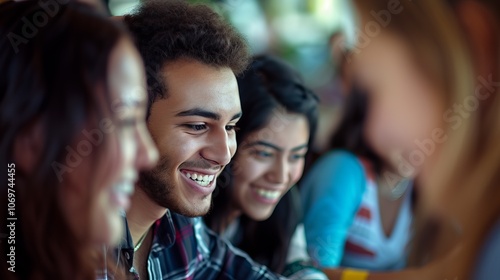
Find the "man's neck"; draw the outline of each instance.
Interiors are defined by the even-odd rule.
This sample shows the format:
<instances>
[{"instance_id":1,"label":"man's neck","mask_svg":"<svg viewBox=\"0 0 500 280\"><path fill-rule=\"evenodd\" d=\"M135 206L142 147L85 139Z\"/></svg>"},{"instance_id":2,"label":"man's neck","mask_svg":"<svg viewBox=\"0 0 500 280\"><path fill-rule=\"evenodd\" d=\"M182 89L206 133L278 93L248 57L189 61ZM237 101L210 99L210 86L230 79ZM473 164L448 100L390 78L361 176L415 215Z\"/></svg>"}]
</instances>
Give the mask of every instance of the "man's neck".
<instances>
[{"instance_id":1,"label":"man's neck","mask_svg":"<svg viewBox=\"0 0 500 280\"><path fill-rule=\"evenodd\" d=\"M158 205L152 200L149 197L140 187L136 186L136 190L134 194L131 199L131 206L127 214L127 218L129 229L135 247L141 238L151 227L155 221L163 217L166 213L167 209Z\"/></svg>"}]
</instances>

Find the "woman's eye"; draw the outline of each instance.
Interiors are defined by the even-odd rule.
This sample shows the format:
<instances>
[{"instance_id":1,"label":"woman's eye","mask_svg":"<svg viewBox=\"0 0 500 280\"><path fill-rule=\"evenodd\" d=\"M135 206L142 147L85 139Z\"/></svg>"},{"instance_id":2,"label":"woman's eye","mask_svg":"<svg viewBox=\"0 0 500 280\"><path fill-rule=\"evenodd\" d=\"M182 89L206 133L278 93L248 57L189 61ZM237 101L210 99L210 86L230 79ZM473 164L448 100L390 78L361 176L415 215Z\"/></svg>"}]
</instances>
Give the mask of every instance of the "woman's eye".
<instances>
[{"instance_id":1,"label":"woman's eye","mask_svg":"<svg viewBox=\"0 0 500 280\"><path fill-rule=\"evenodd\" d=\"M268 158L273 156L273 154L269 152L263 151L256 151L252 152L257 156L263 158Z\"/></svg>"},{"instance_id":2,"label":"woman's eye","mask_svg":"<svg viewBox=\"0 0 500 280\"><path fill-rule=\"evenodd\" d=\"M295 155L291 155L291 161L297 161L301 159L305 158L305 154L293 154Z\"/></svg>"},{"instance_id":3,"label":"woman's eye","mask_svg":"<svg viewBox=\"0 0 500 280\"><path fill-rule=\"evenodd\" d=\"M240 128L234 125L227 125L226 128L227 131L238 131L239 129Z\"/></svg>"}]
</instances>

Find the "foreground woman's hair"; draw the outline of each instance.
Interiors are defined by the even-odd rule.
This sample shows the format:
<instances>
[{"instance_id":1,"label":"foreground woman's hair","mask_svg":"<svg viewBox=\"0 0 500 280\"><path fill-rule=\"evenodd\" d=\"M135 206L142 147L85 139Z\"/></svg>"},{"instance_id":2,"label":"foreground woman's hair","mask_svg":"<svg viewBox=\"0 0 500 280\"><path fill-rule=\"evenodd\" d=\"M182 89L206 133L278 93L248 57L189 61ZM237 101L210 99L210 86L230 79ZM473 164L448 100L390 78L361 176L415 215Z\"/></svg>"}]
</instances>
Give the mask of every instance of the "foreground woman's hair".
<instances>
[{"instance_id":1,"label":"foreground woman's hair","mask_svg":"<svg viewBox=\"0 0 500 280\"><path fill-rule=\"evenodd\" d=\"M443 146L436 169L424 187L428 190L432 190L432 196L422 198L413 257L414 264L422 264L427 261L440 258L459 242L461 250L452 256L448 265L440 265L435 278L445 279L437 274L459 279L473 279L472 273L482 246L493 226L500 218L500 145L500 89L498 82L500 78L500 63L498 18L500 18L500 2L492 0L464 1L451 1L424 0L420 1L401 1L402 15L393 16L390 23L384 30L394 33L408 43L425 73L441 87L442 99L445 105L444 111L453 108L454 104L462 104L475 98L478 105L463 118L457 128L446 127L447 139ZM378 1L354 1L365 19L371 18L369 12L387 10L387 0ZM456 228L455 233L450 233L449 228Z\"/></svg>"},{"instance_id":2,"label":"foreground woman's hair","mask_svg":"<svg viewBox=\"0 0 500 280\"><path fill-rule=\"evenodd\" d=\"M72 1L66 4L53 1L53 6L47 9L37 1L0 3L0 135L0 165L5 168L1 174L1 233L11 234L6 227L7 203L7 188L13 189L15 200L15 243L1 242L0 270L4 273L0 278L5 279L95 279L97 264L101 262L98 252L93 251L88 241L77 237L70 227L61 207L61 190L64 186L54 169L53 162L64 163L68 152L64 149L70 144L85 125L95 125L111 108L110 95L107 85L107 73L110 54L119 41L127 33L117 24L113 23L90 6ZM19 162L15 154L20 147L24 147L20 140L38 138L36 150L41 152L34 156L32 161L26 164ZM15 165L15 180L12 188L7 185L8 179L5 167ZM13 247L15 252L15 258L6 256ZM90 223L88 218L77 222L86 225ZM93 150L104 149L106 145L99 145ZM89 189L92 185L92 178L84 178L89 180ZM85 232L77 234L87 236ZM6 262L15 259L13 263Z\"/></svg>"}]
</instances>

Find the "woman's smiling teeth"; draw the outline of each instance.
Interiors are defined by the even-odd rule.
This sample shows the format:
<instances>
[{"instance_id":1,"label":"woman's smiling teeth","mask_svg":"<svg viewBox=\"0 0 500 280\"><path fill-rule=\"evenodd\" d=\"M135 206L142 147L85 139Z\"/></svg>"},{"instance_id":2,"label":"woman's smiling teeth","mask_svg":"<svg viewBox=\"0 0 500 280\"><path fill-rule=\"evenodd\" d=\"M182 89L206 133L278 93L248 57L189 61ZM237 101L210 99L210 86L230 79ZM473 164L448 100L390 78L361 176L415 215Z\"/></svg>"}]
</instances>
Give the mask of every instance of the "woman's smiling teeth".
<instances>
[{"instance_id":1,"label":"woman's smiling teeth","mask_svg":"<svg viewBox=\"0 0 500 280\"><path fill-rule=\"evenodd\" d=\"M264 198L268 199L273 200L277 199L281 194L281 191L274 191L263 189L257 188L254 190L258 193L257 194Z\"/></svg>"},{"instance_id":2,"label":"woman's smiling teeth","mask_svg":"<svg viewBox=\"0 0 500 280\"><path fill-rule=\"evenodd\" d=\"M206 175L194 173L186 173L186 176L201 186L207 186L212 182L215 177L214 175Z\"/></svg>"}]
</instances>

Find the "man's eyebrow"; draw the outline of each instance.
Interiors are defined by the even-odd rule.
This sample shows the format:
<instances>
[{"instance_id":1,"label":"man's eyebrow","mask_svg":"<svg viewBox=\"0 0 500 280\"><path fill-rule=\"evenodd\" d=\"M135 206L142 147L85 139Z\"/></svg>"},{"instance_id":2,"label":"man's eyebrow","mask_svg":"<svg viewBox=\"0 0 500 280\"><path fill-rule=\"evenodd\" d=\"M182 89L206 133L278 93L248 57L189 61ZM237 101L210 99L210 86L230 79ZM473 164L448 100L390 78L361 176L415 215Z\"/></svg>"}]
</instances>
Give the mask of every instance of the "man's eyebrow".
<instances>
[{"instance_id":1,"label":"man's eyebrow","mask_svg":"<svg viewBox=\"0 0 500 280\"><path fill-rule=\"evenodd\" d=\"M221 117L219 114L212 112L199 108L194 108L184 111L180 112L175 115L177 117L194 116L198 116L215 120L217 121L221 119Z\"/></svg>"}]
</instances>

